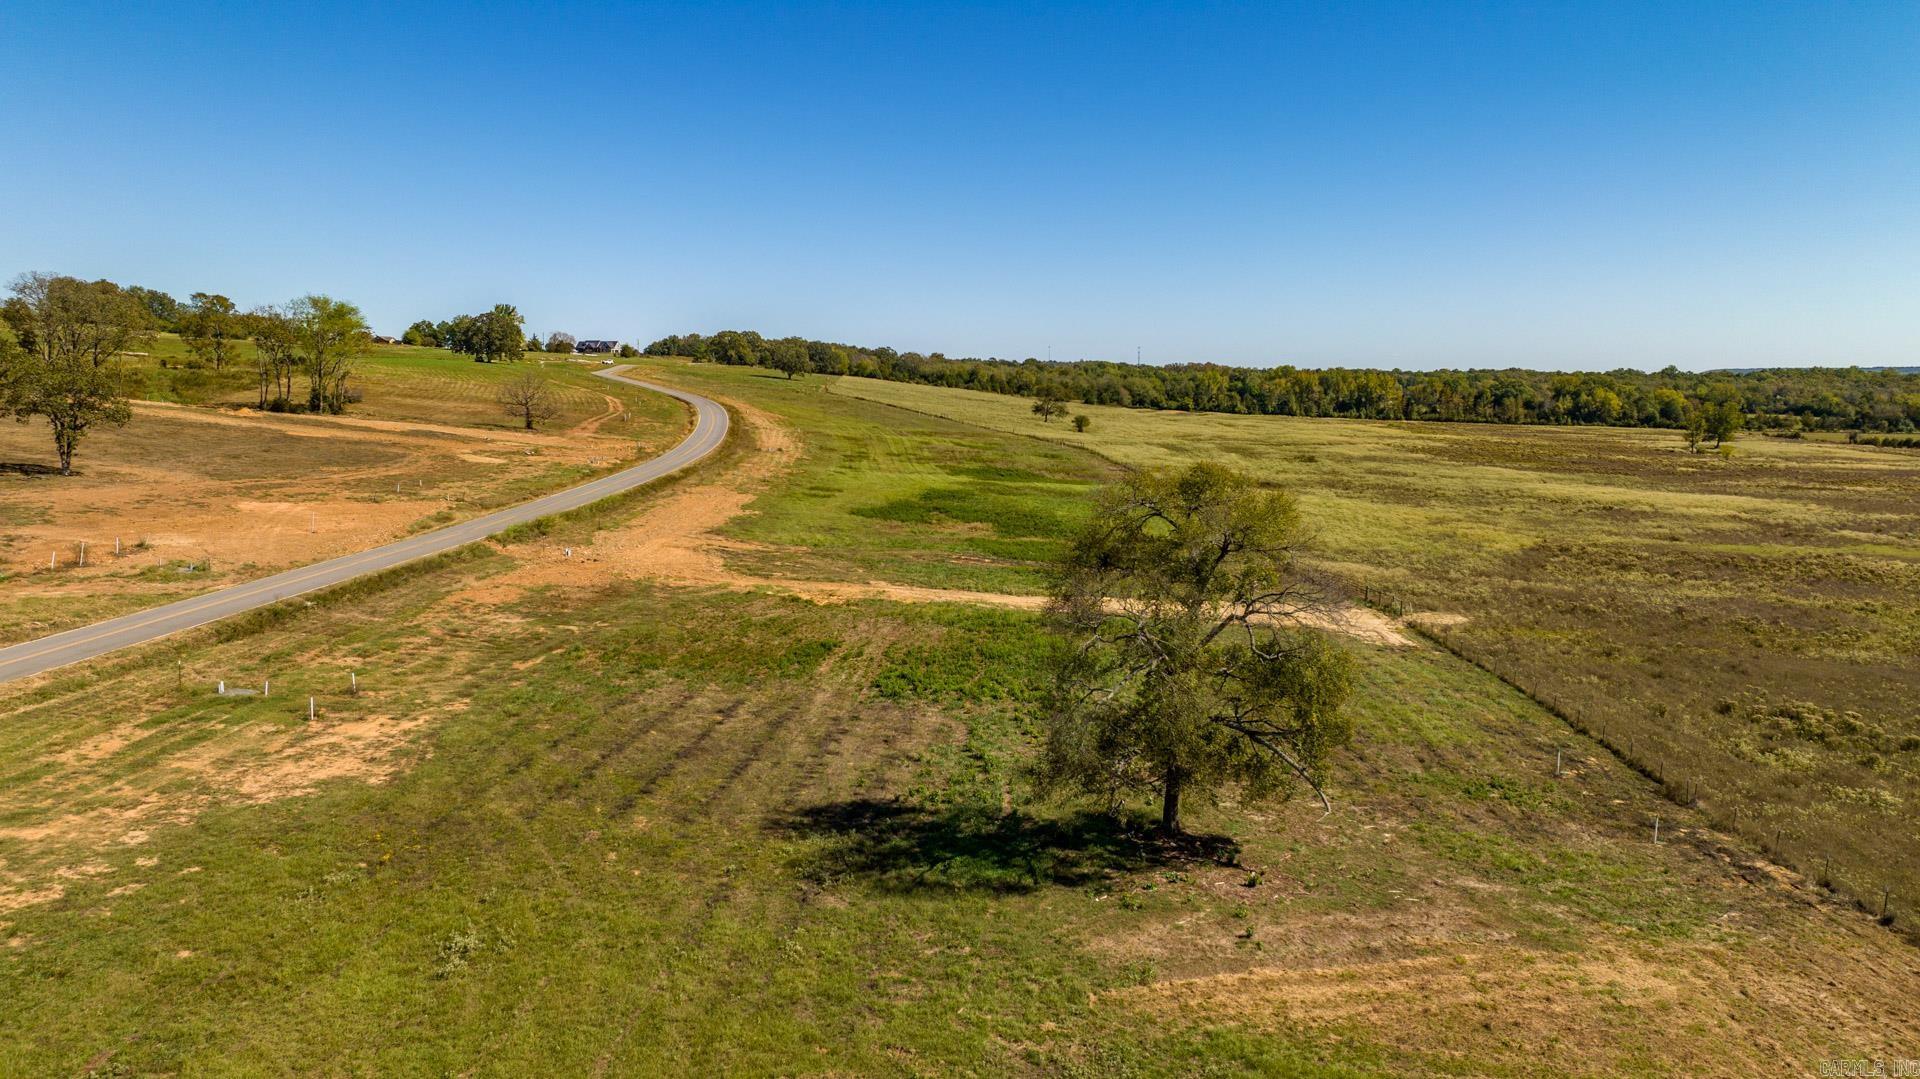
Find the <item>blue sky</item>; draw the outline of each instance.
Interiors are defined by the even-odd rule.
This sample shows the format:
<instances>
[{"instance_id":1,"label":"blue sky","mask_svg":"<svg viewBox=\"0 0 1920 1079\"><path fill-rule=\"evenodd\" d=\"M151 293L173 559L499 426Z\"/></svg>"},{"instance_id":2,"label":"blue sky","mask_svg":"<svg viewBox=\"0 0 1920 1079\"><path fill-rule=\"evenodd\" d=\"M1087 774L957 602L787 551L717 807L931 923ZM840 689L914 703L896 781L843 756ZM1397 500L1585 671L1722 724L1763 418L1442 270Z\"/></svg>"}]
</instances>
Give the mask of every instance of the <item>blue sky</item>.
<instances>
[{"instance_id":1,"label":"blue sky","mask_svg":"<svg viewBox=\"0 0 1920 1079\"><path fill-rule=\"evenodd\" d=\"M739 328L966 355L1039 356L1302 365L1617 367L1920 363L1920 3L1787 4L837 5L301 5L46 5L14 1L0 11L0 273L46 269L264 304L319 290L359 302L380 330L513 301L536 330L644 341L669 332Z\"/></svg>"}]
</instances>

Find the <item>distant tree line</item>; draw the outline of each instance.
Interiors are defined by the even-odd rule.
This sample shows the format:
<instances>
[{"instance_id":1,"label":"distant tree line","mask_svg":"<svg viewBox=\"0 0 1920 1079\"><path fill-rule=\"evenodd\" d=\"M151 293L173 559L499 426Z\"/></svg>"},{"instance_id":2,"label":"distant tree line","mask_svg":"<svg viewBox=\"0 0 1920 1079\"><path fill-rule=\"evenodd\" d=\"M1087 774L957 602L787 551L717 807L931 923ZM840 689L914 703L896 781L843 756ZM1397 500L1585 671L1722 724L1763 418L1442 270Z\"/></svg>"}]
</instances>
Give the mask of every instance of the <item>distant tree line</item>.
<instances>
[{"instance_id":1,"label":"distant tree line","mask_svg":"<svg viewBox=\"0 0 1920 1079\"><path fill-rule=\"evenodd\" d=\"M1157 366L1099 361L1044 362L1037 359L959 358L796 338L768 339L749 330L666 336L646 346L646 354L686 356L701 362L772 367L793 374L809 372L858 376L1067 401L1138 408L1319 417L1666 427L1684 431L1704 421L1709 439L1739 427L1904 432L1920 429L1920 375L1889 370L1818 368L1690 373L1671 367L1655 372L1556 373L1516 369L1417 371L1280 367L1259 369L1197 363Z\"/></svg>"}]
</instances>

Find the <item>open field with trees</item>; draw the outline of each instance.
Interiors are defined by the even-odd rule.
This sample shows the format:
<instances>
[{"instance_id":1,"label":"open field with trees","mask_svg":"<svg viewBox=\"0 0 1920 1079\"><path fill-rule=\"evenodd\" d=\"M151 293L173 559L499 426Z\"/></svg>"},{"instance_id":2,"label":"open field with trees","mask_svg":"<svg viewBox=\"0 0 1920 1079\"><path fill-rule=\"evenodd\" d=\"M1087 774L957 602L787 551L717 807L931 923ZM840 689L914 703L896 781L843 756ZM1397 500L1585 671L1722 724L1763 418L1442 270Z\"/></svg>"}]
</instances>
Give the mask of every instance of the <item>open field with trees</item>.
<instances>
[{"instance_id":1,"label":"open field with trees","mask_svg":"<svg viewBox=\"0 0 1920 1079\"><path fill-rule=\"evenodd\" d=\"M592 376L584 365L568 362L480 365L441 350L376 345L357 361L349 387L355 399L342 417L267 414L255 410L254 344L241 341L217 371L178 336L160 333L114 363L131 397L127 423L90 433L72 476L60 476L43 421L0 423L0 483L7 487L0 515L0 644L22 640L367 547L567 486L669 446L685 432L683 408L659 395ZM502 404L502 390L528 382L537 389L538 425L529 431L526 411Z\"/></svg>"},{"instance_id":2,"label":"open field with trees","mask_svg":"<svg viewBox=\"0 0 1920 1079\"><path fill-rule=\"evenodd\" d=\"M1328 816L1315 800L1192 799L1178 841L1153 831L1158 802L1036 798L1032 777L1059 641L1031 609L928 598L1039 594L1122 459L1178 465L1199 449L1294 490L1319 563L1481 628L1492 619L1450 592L1475 566L1494 571L1525 546L1531 501L1545 499L1563 534L1598 545L1618 499L1688 511L1701 536L1738 523L1745 504L1679 469L1728 466L1649 433L1536 431L1493 464L1453 440L1499 430L1164 415L1091 408L1089 429L1042 423L1014 398L655 361L642 373L729 401L744 421L730 450L655 490L305 602L0 691L0 995L13 1002L0 1070L85 1072L324 1067L348 1071L865 1073L1744 1074L1905 1052L1920 1015L1920 952L1721 826L1713 799L1691 808L1498 677L1428 641L1347 633L1328 637L1348 665L1350 743L1327 756ZM1663 486L1626 469L1591 476L1602 442L1555 448L1566 437L1636 440L1677 462ZM274 698L214 696L215 680L250 686L272 677ZM1793 453L1885 454L1896 452L1796 443ZM852 395L919 394L895 405Z\"/></svg>"},{"instance_id":3,"label":"open field with trees","mask_svg":"<svg viewBox=\"0 0 1920 1079\"><path fill-rule=\"evenodd\" d=\"M1246 469L1295 491L1318 532L1318 557L1357 592L1379 593L1409 610L1440 613L1423 621L1427 632L1598 734L1683 799L1811 876L1826 876L1878 912L1883 894L1920 896L1920 715L1914 669L1920 634L1920 454L1822 441L1748 438L1732 458L1694 456L1669 437L1644 431L1378 423L1093 409L1092 429L1081 434L1036 422L1022 400L995 395L847 378L832 391L1081 447L1132 467L1211 459Z\"/></svg>"}]
</instances>

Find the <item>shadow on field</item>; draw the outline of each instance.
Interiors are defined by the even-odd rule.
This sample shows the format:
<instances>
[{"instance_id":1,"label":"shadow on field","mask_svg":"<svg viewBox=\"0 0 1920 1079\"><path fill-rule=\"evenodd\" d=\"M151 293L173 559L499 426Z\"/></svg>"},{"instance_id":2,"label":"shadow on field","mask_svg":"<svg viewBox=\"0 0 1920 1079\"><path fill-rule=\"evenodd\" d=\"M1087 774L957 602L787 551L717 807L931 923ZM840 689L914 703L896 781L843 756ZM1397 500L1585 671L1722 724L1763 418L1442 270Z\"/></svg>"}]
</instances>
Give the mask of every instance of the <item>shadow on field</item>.
<instances>
[{"instance_id":1,"label":"shadow on field","mask_svg":"<svg viewBox=\"0 0 1920 1079\"><path fill-rule=\"evenodd\" d=\"M1142 819L1085 812L1054 820L966 807L927 808L894 801L859 799L802 808L777 821L775 827L786 834L820 841L799 862L803 875L823 884L856 878L889 891L1020 893L1048 886L1078 886L1096 883L1118 873L1199 861L1236 864L1239 844L1223 836L1164 836Z\"/></svg>"},{"instance_id":2,"label":"shadow on field","mask_svg":"<svg viewBox=\"0 0 1920 1079\"><path fill-rule=\"evenodd\" d=\"M32 475L36 476L59 475L58 467L37 463L0 461L0 474Z\"/></svg>"}]
</instances>

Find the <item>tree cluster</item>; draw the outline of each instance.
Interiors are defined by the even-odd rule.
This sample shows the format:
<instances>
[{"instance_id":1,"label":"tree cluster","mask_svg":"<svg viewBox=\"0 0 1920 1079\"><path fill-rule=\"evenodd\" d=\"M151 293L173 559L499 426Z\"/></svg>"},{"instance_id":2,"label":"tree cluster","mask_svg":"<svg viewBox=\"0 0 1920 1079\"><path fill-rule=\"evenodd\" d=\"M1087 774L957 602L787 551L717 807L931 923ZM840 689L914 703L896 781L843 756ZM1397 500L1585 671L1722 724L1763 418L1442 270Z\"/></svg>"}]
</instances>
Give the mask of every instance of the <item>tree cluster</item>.
<instances>
[{"instance_id":1,"label":"tree cluster","mask_svg":"<svg viewBox=\"0 0 1920 1079\"><path fill-rule=\"evenodd\" d=\"M356 397L347 385L357 360L372 344L367 322L357 305L314 293L281 306L260 308L244 316L243 323L255 347L260 408L276 411L292 411L300 407L294 392L295 375L304 375L306 383L305 411L338 414Z\"/></svg>"},{"instance_id":2,"label":"tree cluster","mask_svg":"<svg viewBox=\"0 0 1920 1079\"><path fill-rule=\"evenodd\" d=\"M1819 368L1687 373L1670 367L1658 372L1555 373L1517 369L1414 372L1359 369L1246 368L1197 363L1157 366L1099 361L1045 362L1035 359L961 359L789 337L771 340L750 331L664 336L643 351L723 364L770 366L796 375L807 372L877 378L1041 398L1044 391L1063 401L1128 407L1233 413L1410 420L1644 426L1686 430L1694 412L1731 409L1746 426L1758 428L1905 432L1920 429L1920 374L1885 369Z\"/></svg>"},{"instance_id":3,"label":"tree cluster","mask_svg":"<svg viewBox=\"0 0 1920 1079\"><path fill-rule=\"evenodd\" d=\"M476 362L510 362L518 360L528 351L543 351L537 338L526 338L521 315L513 305L497 304L488 311L473 315L463 315L437 323L422 319L408 327L401 339L404 344L442 348L472 357Z\"/></svg>"},{"instance_id":4,"label":"tree cluster","mask_svg":"<svg viewBox=\"0 0 1920 1079\"><path fill-rule=\"evenodd\" d=\"M323 295L306 295L283 305L243 311L226 295L196 291L184 305L161 291L48 273L30 273L16 279L0 311L0 411L20 419L45 418L52 432L62 472L70 474L75 453L85 433L96 426L125 424L132 415L116 357L131 353L155 331L177 332L193 358L187 362L221 371L242 361L250 341L257 373L258 404L262 409L340 413L357 397L349 382L356 362L372 342L365 318L355 305ZM296 394L296 381L304 377L304 394Z\"/></svg>"}]
</instances>

